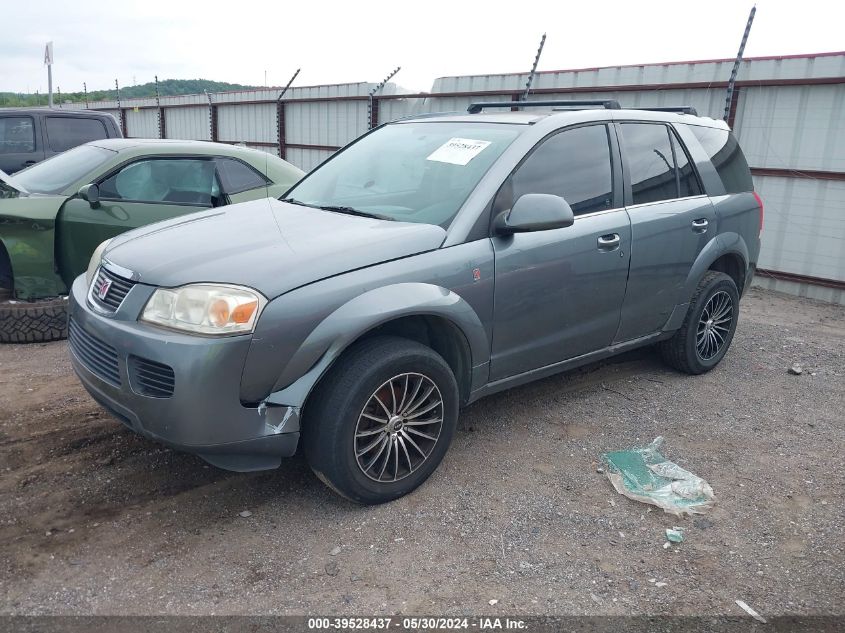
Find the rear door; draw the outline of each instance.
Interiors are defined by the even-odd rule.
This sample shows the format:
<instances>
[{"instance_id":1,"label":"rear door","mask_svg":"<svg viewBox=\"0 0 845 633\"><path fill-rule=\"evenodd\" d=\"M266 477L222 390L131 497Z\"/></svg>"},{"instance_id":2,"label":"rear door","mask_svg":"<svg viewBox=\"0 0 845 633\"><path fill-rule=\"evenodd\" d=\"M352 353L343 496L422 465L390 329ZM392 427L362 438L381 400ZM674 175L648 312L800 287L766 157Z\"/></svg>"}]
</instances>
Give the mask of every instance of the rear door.
<instances>
[{"instance_id":1,"label":"rear door","mask_svg":"<svg viewBox=\"0 0 845 633\"><path fill-rule=\"evenodd\" d=\"M49 115L44 118L44 124L46 137L45 142L45 157L49 157L91 141L109 138L108 130L102 118L53 115Z\"/></svg>"},{"instance_id":2,"label":"rear door","mask_svg":"<svg viewBox=\"0 0 845 633\"><path fill-rule=\"evenodd\" d=\"M520 196L529 193L556 194L567 200L575 213L575 223L568 228L492 237L495 254L495 287L492 356L490 378L494 381L569 359L608 346L617 330L626 283L630 250L630 225L620 190L621 174L616 143L606 124L592 124L562 130L541 142L505 182L494 201L494 213L506 212Z\"/></svg>"},{"instance_id":3,"label":"rear door","mask_svg":"<svg viewBox=\"0 0 845 633\"><path fill-rule=\"evenodd\" d=\"M618 332L613 342L629 341L659 331L668 319L680 298L682 289L693 264L703 247L717 234L716 215L709 198L705 195L687 152L670 126L663 123L643 122L624 122L616 124L622 151L625 180L626 207L631 221L632 241L629 279Z\"/></svg>"},{"instance_id":4,"label":"rear door","mask_svg":"<svg viewBox=\"0 0 845 633\"><path fill-rule=\"evenodd\" d=\"M100 206L92 209L88 202L77 197L69 200L64 206L58 218L58 258L62 277L69 286L76 276L85 270L92 253L101 242L131 229L163 220L217 206L220 202L220 192L213 159L202 157L151 157L137 160L122 166L97 182L99 186Z\"/></svg>"},{"instance_id":5,"label":"rear door","mask_svg":"<svg viewBox=\"0 0 845 633\"><path fill-rule=\"evenodd\" d=\"M0 169L8 174L14 173L44 159L44 153L41 141L41 132L38 126L39 120L32 116L26 115L4 115L0 112Z\"/></svg>"}]
</instances>

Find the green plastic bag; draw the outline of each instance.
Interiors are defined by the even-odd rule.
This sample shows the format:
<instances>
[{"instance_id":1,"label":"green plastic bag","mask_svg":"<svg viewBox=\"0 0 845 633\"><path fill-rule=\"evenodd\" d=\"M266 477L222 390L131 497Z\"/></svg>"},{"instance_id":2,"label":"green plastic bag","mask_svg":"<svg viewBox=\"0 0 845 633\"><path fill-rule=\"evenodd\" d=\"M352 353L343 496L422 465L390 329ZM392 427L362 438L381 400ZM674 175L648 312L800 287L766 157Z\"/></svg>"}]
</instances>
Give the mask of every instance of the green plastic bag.
<instances>
[{"instance_id":1,"label":"green plastic bag","mask_svg":"<svg viewBox=\"0 0 845 633\"><path fill-rule=\"evenodd\" d=\"M677 515L703 513L712 507L715 502L713 490L706 481L667 460L659 451L663 443L663 437L658 437L647 447L606 453L601 457L606 467L606 474L616 491L629 498L660 507L666 512Z\"/></svg>"}]
</instances>

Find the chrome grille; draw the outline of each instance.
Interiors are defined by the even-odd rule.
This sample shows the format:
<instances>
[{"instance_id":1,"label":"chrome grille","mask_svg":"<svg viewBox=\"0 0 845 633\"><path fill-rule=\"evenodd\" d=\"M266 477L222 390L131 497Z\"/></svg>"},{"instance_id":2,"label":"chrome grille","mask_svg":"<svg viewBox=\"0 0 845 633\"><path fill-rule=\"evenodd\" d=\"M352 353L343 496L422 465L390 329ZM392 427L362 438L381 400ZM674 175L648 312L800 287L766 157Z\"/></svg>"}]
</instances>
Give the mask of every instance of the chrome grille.
<instances>
[{"instance_id":1,"label":"chrome grille","mask_svg":"<svg viewBox=\"0 0 845 633\"><path fill-rule=\"evenodd\" d=\"M134 286L134 282L115 275L104 268L100 267L92 285L90 296L92 301L100 308L109 312L115 312L119 307L131 288Z\"/></svg>"},{"instance_id":2,"label":"chrome grille","mask_svg":"<svg viewBox=\"0 0 845 633\"><path fill-rule=\"evenodd\" d=\"M70 346L73 352L79 360L87 369L107 383L117 387L121 387L121 381L118 363L118 357L116 349L93 335L87 332L72 319L69 319L68 336Z\"/></svg>"},{"instance_id":3,"label":"chrome grille","mask_svg":"<svg viewBox=\"0 0 845 633\"><path fill-rule=\"evenodd\" d=\"M173 395L175 386L175 378L174 371L170 366L135 356L130 356L128 360L129 379L133 390L141 395L159 398L168 398Z\"/></svg>"}]
</instances>

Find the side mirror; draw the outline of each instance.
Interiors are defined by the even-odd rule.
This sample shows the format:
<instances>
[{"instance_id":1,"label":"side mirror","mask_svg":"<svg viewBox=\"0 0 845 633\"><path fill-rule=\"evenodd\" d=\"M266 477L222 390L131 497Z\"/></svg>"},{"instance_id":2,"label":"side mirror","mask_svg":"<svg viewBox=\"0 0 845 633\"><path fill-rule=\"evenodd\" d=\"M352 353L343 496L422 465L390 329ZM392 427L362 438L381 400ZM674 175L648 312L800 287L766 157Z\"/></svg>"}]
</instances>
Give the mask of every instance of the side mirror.
<instances>
[{"instance_id":1,"label":"side mirror","mask_svg":"<svg viewBox=\"0 0 845 633\"><path fill-rule=\"evenodd\" d=\"M96 209L100 206L99 189L98 184L91 184L85 185L79 189L78 194L80 198L87 201L92 209Z\"/></svg>"},{"instance_id":2,"label":"side mirror","mask_svg":"<svg viewBox=\"0 0 845 633\"><path fill-rule=\"evenodd\" d=\"M509 235L514 233L539 231L555 229L571 226L574 222L574 214L569 204L562 197L550 194L525 194L516 201L511 210L500 214L494 221L494 229L498 235Z\"/></svg>"}]
</instances>

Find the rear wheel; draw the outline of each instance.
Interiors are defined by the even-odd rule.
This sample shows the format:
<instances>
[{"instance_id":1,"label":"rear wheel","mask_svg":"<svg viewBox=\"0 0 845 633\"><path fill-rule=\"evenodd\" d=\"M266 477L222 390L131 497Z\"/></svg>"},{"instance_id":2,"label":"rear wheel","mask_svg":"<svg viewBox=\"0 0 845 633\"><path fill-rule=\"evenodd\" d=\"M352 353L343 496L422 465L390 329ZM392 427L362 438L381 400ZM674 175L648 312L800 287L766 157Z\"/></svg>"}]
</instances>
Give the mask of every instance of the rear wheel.
<instances>
[{"instance_id":1,"label":"rear wheel","mask_svg":"<svg viewBox=\"0 0 845 633\"><path fill-rule=\"evenodd\" d=\"M347 351L318 386L306 405L303 433L303 446L309 465L324 482L343 496L362 504L375 504L387 502L409 493L425 481L440 463L452 439L458 416L459 398L455 378L448 364L433 350L413 341L396 337L378 337L360 342Z\"/></svg>"},{"instance_id":2,"label":"rear wheel","mask_svg":"<svg viewBox=\"0 0 845 633\"><path fill-rule=\"evenodd\" d=\"M13 301L9 299L7 294L5 298L0 295L0 343L22 343L45 342L63 339L67 337L67 297L61 297L32 302Z\"/></svg>"},{"instance_id":3,"label":"rear wheel","mask_svg":"<svg viewBox=\"0 0 845 633\"><path fill-rule=\"evenodd\" d=\"M690 303L686 317L681 328L669 339L660 344L660 349L665 362L675 368L688 374L700 374L709 371L721 361L730 346L736 329L739 313L739 296L735 283L731 277L722 272L708 271L701 280Z\"/></svg>"}]
</instances>

